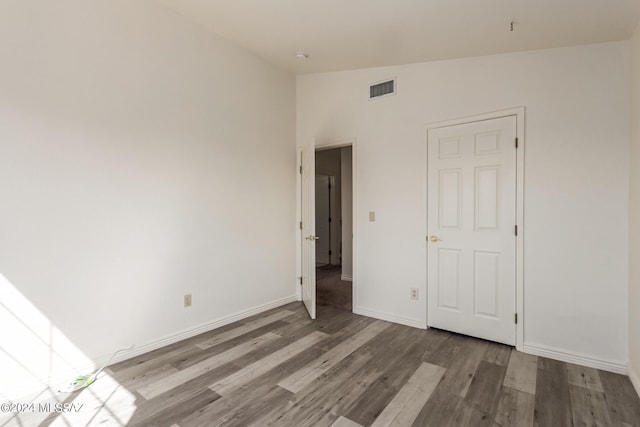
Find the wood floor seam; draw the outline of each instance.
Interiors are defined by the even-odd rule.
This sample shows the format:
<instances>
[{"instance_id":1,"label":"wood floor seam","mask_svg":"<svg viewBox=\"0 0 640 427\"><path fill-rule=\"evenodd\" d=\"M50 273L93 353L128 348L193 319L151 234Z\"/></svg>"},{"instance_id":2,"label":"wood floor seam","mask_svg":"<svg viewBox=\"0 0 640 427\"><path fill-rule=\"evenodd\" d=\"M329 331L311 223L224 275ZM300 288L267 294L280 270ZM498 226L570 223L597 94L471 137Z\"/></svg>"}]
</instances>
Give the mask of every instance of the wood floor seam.
<instances>
[{"instance_id":1,"label":"wood floor seam","mask_svg":"<svg viewBox=\"0 0 640 427\"><path fill-rule=\"evenodd\" d=\"M390 325L386 322L380 321L376 321L338 345L329 350L319 358L306 367L277 384L281 387L295 393L299 391L354 351Z\"/></svg>"},{"instance_id":2,"label":"wood floor seam","mask_svg":"<svg viewBox=\"0 0 640 427\"><path fill-rule=\"evenodd\" d=\"M261 336L232 348L222 353L211 357L199 363L178 371L166 377L136 390L146 399L150 399L161 394L205 373L232 361L238 357L255 350L273 341L282 338L278 335L270 332Z\"/></svg>"},{"instance_id":3,"label":"wood floor seam","mask_svg":"<svg viewBox=\"0 0 640 427\"><path fill-rule=\"evenodd\" d=\"M310 334L252 364L229 376L209 386L210 389L222 395L248 382L252 379L264 373L270 369L283 363L287 360L327 337L327 334L318 331Z\"/></svg>"}]
</instances>

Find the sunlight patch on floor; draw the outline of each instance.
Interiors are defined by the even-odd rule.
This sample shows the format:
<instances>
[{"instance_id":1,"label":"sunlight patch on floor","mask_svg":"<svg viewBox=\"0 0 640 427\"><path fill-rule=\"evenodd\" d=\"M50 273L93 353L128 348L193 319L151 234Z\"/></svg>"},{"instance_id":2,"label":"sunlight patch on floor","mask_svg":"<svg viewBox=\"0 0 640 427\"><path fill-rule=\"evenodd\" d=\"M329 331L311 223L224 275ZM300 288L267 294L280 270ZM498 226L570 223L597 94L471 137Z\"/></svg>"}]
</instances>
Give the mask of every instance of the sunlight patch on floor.
<instances>
[{"instance_id":1,"label":"sunlight patch on floor","mask_svg":"<svg viewBox=\"0 0 640 427\"><path fill-rule=\"evenodd\" d=\"M106 373L102 373L91 386L71 394L59 393L59 388L79 375L90 375L96 368L95 364L75 345L33 304L0 273L0 324L3 330L0 342L0 403L13 405L10 412L5 405L0 416L0 426L26 426L37 425L46 419L52 426L101 425L125 426L136 411L135 397L118 382Z\"/></svg>"}]
</instances>

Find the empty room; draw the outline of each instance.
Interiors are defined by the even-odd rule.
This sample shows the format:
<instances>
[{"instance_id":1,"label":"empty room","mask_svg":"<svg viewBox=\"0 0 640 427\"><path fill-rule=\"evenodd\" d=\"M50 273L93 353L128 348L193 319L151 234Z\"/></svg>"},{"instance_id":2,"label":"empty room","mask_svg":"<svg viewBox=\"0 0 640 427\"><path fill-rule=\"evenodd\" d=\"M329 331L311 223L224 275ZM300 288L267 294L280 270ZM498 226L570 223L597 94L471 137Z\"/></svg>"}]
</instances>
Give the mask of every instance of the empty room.
<instances>
[{"instance_id":1,"label":"empty room","mask_svg":"<svg viewBox=\"0 0 640 427\"><path fill-rule=\"evenodd\" d=\"M0 0L0 426L145 426L168 427L221 426L640 426L640 4L639 0L344 1L274 0Z\"/></svg>"}]
</instances>

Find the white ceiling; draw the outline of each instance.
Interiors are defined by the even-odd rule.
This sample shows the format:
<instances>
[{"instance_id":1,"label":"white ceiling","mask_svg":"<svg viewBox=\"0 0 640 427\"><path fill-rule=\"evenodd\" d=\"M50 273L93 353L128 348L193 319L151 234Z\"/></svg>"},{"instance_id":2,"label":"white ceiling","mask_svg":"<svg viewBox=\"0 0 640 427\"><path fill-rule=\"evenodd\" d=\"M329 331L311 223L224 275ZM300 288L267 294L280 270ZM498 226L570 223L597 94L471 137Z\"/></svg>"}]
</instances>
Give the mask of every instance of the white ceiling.
<instances>
[{"instance_id":1,"label":"white ceiling","mask_svg":"<svg viewBox=\"0 0 640 427\"><path fill-rule=\"evenodd\" d=\"M568 46L629 39L640 16L640 0L158 0L223 37L253 52L281 68L297 74L401 64L536 49ZM310 55L306 61L296 60L293 54L301 49ZM509 32L510 17L516 20L515 31Z\"/></svg>"}]
</instances>

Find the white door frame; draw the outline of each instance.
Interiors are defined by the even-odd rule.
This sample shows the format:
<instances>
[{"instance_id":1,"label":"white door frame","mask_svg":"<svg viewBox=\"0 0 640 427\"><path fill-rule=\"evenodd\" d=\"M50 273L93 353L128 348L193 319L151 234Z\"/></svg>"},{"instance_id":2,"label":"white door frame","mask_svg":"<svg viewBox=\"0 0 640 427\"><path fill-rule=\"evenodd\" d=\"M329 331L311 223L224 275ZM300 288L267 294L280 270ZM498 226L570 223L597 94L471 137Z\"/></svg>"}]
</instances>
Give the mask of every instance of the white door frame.
<instances>
[{"instance_id":1,"label":"white door frame","mask_svg":"<svg viewBox=\"0 0 640 427\"><path fill-rule=\"evenodd\" d=\"M525 138L525 106L492 112L433 123L426 125L426 135L428 145L428 131L432 129L506 117L515 116L516 120L516 135L518 139L518 148L516 152L516 216L518 231L516 238L516 310L518 318L516 326L516 350L523 351L525 314L524 309L524 197L524 172ZM428 183L425 176L425 195L428 190ZM425 300L425 309L428 310L428 300ZM428 157L425 169L428 175ZM427 225L425 217L425 231L428 230ZM425 233L425 246L427 242L426 237L427 233Z\"/></svg>"},{"instance_id":2,"label":"white door frame","mask_svg":"<svg viewBox=\"0 0 640 427\"><path fill-rule=\"evenodd\" d=\"M357 250L357 238L358 234L357 229L357 178L356 167L357 161L356 138L349 138L332 141L322 142L315 141L315 150L320 151L351 146L352 148L352 231L353 235L352 244L352 311L353 313L357 306L357 258L356 254Z\"/></svg>"},{"instance_id":3,"label":"white door frame","mask_svg":"<svg viewBox=\"0 0 640 427\"><path fill-rule=\"evenodd\" d=\"M316 217L315 206L315 149L313 145L303 147L301 151L301 162L299 166L299 174L301 187L300 198L300 257L301 261L299 282L301 286L301 291L300 296L308 312L311 319L316 319L316 250L315 221Z\"/></svg>"},{"instance_id":4,"label":"white door frame","mask_svg":"<svg viewBox=\"0 0 640 427\"><path fill-rule=\"evenodd\" d=\"M301 165L303 154L303 148L298 146L296 149L296 212L296 279L296 296L298 301L302 301L302 287L300 281L302 276L303 266L302 267L303 260L302 253L303 237L303 231L301 226L302 220L302 177L299 169Z\"/></svg>"}]
</instances>

